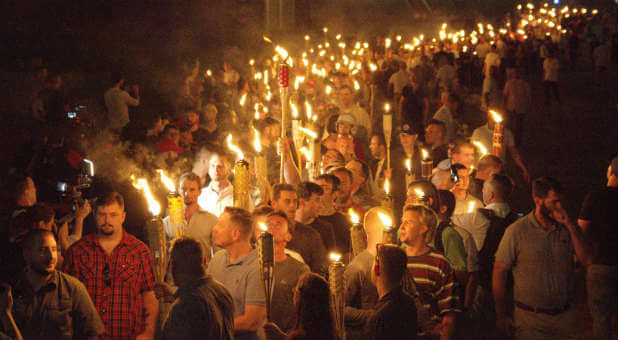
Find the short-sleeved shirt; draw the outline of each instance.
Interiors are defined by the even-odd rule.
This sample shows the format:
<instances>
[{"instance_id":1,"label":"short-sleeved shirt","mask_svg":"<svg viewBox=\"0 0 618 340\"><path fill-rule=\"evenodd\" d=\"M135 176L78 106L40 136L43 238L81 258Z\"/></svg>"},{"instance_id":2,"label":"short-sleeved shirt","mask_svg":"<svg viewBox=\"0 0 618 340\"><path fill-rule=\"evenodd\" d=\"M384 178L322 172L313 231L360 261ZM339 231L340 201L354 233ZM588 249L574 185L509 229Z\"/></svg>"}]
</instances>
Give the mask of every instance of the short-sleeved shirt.
<instances>
[{"instance_id":1,"label":"short-sleeved shirt","mask_svg":"<svg viewBox=\"0 0 618 340\"><path fill-rule=\"evenodd\" d=\"M212 231L218 220L216 216L204 210L199 210L193 214L188 222L185 220L183 227L183 231L184 235L193 237L201 243L208 259L211 259L211 252L214 249L213 236ZM170 240L178 236L175 232L168 216L163 219L166 234L169 240Z\"/></svg>"},{"instance_id":2,"label":"short-sleeved shirt","mask_svg":"<svg viewBox=\"0 0 618 340\"><path fill-rule=\"evenodd\" d=\"M384 339L395 340L412 340L417 338L417 311L413 298L402 290L401 287L397 287L382 297L377 303L373 314L367 324L367 335L366 339L373 340L380 340Z\"/></svg>"},{"instance_id":3,"label":"short-sleeved shirt","mask_svg":"<svg viewBox=\"0 0 618 340\"><path fill-rule=\"evenodd\" d=\"M258 251L254 249L244 257L230 264L230 256L226 249L218 251L212 259L208 266L207 272L216 280L220 282L229 290L234 302L234 317L242 316L245 312L245 305L265 307L264 289L259 270Z\"/></svg>"},{"instance_id":4,"label":"short-sleeved shirt","mask_svg":"<svg viewBox=\"0 0 618 340\"><path fill-rule=\"evenodd\" d=\"M579 219L589 221L591 224L587 232L594 245L594 254L593 263L597 264L614 265L618 265L618 208L618 188L614 187L606 187L604 189L592 192L587 195L584 201L580 212Z\"/></svg>"},{"instance_id":5,"label":"short-sleeved shirt","mask_svg":"<svg viewBox=\"0 0 618 340\"><path fill-rule=\"evenodd\" d=\"M408 256L407 268L412 276L424 308L432 315L437 316L443 316L447 313L460 312L460 301L456 291L457 290L454 272L446 257L437 251L430 249L427 253L417 256Z\"/></svg>"},{"instance_id":6,"label":"short-sleeved shirt","mask_svg":"<svg viewBox=\"0 0 618 340\"><path fill-rule=\"evenodd\" d=\"M514 280L514 296L515 300L530 306L541 308L563 308L572 301L574 288L573 261L574 250L569 232L564 226L556 225L546 229L542 227L536 218L533 211L510 225L506 230L495 256L495 261L511 266Z\"/></svg>"},{"instance_id":7,"label":"short-sleeved shirt","mask_svg":"<svg viewBox=\"0 0 618 340\"><path fill-rule=\"evenodd\" d=\"M456 225L466 230L473 236L477 249L482 249L487 235L487 231L491 223L489 219L482 212L475 208L474 212L457 215L452 217L452 222ZM485 208L494 212L497 217L506 218L509 214L511 210L507 203L493 203L486 206Z\"/></svg>"},{"instance_id":8,"label":"short-sleeved shirt","mask_svg":"<svg viewBox=\"0 0 618 340\"><path fill-rule=\"evenodd\" d=\"M171 307L169 314L162 327L162 339L166 340L205 339L213 339L230 340L234 339L233 325L234 321L234 305L232 297L225 287L210 276L207 276L180 286L175 295L175 300Z\"/></svg>"},{"instance_id":9,"label":"short-sleeved shirt","mask_svg":"<svg viewBox=\"0 0 618 340\"><path fill-rule=\"evenodd\" d=\"M490 153L493 148L493 130L489 128L490 127L486 124L474 130L472 135L471 140L478 141L484 145ZM504 161L506 158L506 152L508 148L514 146L515 144L514 138L512 133L509 128L504 127L504 134L502 151L499 157Z\"/></svg>"},{"instance_id":10,"label":"short-sleeved shirt","mask_svg":"<svg viewBox=\"0 0 618 340\"><path fill-rule=\"evenodd\" d=\"M295 288L301 275L310 270L307 265L296 260L291 257L287 256L285 260L275 263L274 268L274 281L275 279L271 308L271 316L270 320L276 324L286 333L294 327L296 313L292 302Z\"/></svg>"},{"instance_id":11,"label":"short-sleeved shirt","mask_svg":"<svg viewBox=\"0 0 618 340\"><path fill-rule=\"evenodd\" d=\"M75 278L59 271L54 271L49 279L36 293L29 283L24 272L19 275L12 285L14 299L13 314L17 325L25 339L60 339L64 340L79 339L101 335L105 332L105 328L84 285Z\"/></svg>"},{"instance_id":12,"label":"short-sleeved shirt","mask_svg":"<svg viewBox=\"0 0 618 340\"><path fill-rule=\"evenodd\" d=\"M70 247L65 254L63 270L79 279L85 285L106 328L106 335L115 339L131 339L144 331L146 316L144 310L143 293L153 290L154 282L154 271L151 253L149 249L144 243L128 233L123 231L122 239L109 256L106 254L99 242L96 234L87 235Z\"/></svg>"},{"instance_id":13,"label":"short-sleeved shirt","mask_svg":"<svg viewBox=\"0 0 618 340\"><path fill-rule=\"evenodd\" d=\"M109 116L109 125L113 128L121 128L130 122L128 106L136 106L140 104L139 100L130 96L129 93L121 89L113 87L107 90L104 95L105 102Z\"/></svg>"},{"instance_id":14,"label":"short-sleeved shirt","mask_svg":"<svg viewBox=\"0 0 618 340\"><path fill-rule=\"evenodd\" d=\"M463 214L467 214L472 203L470 202L473 202L474 208L483 208L484 206L483 202L478 199L475 197L467 193L465 199L461 200L457 199L455 203L455 208L453 214L453 218L458 215Z\"/></svg>"},{"instance_id":15,"label":"short-sleeved shirt","mask_svg":"<svg viewBox=\"0 0 618 340\"><path fill-rule=\"evenodd\" d=\"M233 185L230 183L218 193L213 189L214 185L214 182L211 182L208 186L202 189L202 192L198 198L198 201L201 208L214 215L219 218L224 211L226 207L230 206L234 206L233 195Z\"/></svg>"},{"instance_id":16,"label":"short-sleeved shirt","mask_svg":"<svg viewBox=\"0 0 618 340\"><path fill-rule=\"evenodd\" d=\"M344 270L345 297L345 305L344 314L346 329L346 335L348 339L353 340L366 338L365 330L366 324L379 298L376 287L371 281L371 272L374 262L375 256L365 249L355 257Z\"/></svg>"},{"instance_id":17,"label":"short-sleeved shirt","mask_svg":"<svg viewBox=\"0 0 618 340\"><path fill-rule=\"evenodd\" d=\"M446 127L446 137L448 141L452 140L456 133L457 127L457 123L451 111L446 105L442 105L434 115L433 118L444 123Z\"/></svg>"}]
</instances>

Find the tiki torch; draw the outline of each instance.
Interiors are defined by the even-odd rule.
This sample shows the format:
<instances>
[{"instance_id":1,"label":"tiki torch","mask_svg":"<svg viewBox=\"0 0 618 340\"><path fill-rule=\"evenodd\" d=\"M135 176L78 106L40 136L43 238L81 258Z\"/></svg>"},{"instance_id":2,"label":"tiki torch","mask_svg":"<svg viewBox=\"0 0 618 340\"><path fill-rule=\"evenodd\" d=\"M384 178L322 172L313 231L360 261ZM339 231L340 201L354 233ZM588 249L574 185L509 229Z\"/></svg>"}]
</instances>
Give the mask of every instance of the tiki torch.
<instances>
[{"instance_id":1,"label":"tiki torch","mask_svg":"<svg viewBox=\"0 0 618 340\"><path fill-rule=\"evenodd\" d=\"M167 251L165 229L162 221L159 215L161 210L161 206L154 198L147 182L144 178L137 179L132 175L131 177L133 186L144 193L148 205L148 209L152 215L152 219L148 220L146 223L148 245L152 252L156 281L163 281L167 270Z\"/></svg>"},{"instance_id":2,"label":"tiki torch","mask_svg":"<svg viewBox=\"0 0 618 340\"><path fill-rule=\"evenodd\" d=\"M380 212L378 212L378 216L382 222L384 226L383 233L383 243L388 244L397 244L397 235L396 230L397 229L393 228L392 222L392 218L388 215L384 213Z\"/></svg>"},{"instance_id":3,"label":"tiki torch","mask_svg":"<svg viewBox=\"0 0 618 340\"><path fill-rule=\"evenodd\" d=\"M300 129L302 128L302 122L299 118L299 114L297 106L294 103L290 102L290 106L292 115L292 138L296 150L298 166L299 170L301 168L302 160L301 161L300 149L303 139Z\"/></svg>"},{"instance_id":4,"label":"tiki torch","mask_svg":"<svg viewBox=\"0 0 618 340\"><path fill-rule=\"evenodd\" d=\"M175 186L173 181L168 177L167 177L162 169L155 170L160 174L161 180L168 190L169 192L167 196L168 210L168 214L172 228L174 236L174 238L182 236L185 216L184 215L184 205L183 198L178 194Z\"/></svg>"},{"instance_id":5,"label":"tiki torch","mask_svg":"<svg viewBox=\"0 0 618 340\"><path fill-rule=\"evenodd\" d=\"M329 284L333 309L334 310L336 327L340 335L340 339L345 339L344 310L345 303L344 290L344 265L341 259L341 255L336 253L332 253L329 255L331 262L328 269L329 273Z\"/></svg>"},{"instance_id":6,"label":"tiki torch","mask_svg":"<svg viewBox=\"0 0 618 340\"><path fill-rule=\"evenodd\" d=\"M300 127L298 132L302 132L310 138L309 149L306 149L306 155L307 161L306 168L308 172L308 177L310 181L314 181L318 174L318 167L316 159L316 143L318 135L316 132L308 128Z\"/></svg>"},{"instance_id":7,"label":"tiki torch","mask_svg":"<svg viewBox=\"0 0 618 340\"><path fill-rule=\"evenodd\" d=\"M260 193L261 198L261 202L267 202L269 197L268 192L268 184L267 167L267 163L266 158L262 152L262 148L259 133L254 127L254 134L255 136L253 145L256 152L254 163L256 177L256 181L257 187Z\"/></svg>"},{"instance_id":8,"label":"tiki torch","mask_svg":"<svg viewBox=\"0 0 618 340\"><path fill-rule=\"evenodd\" d=\"M383 187L385 192L385 196L381 204L383 208L388 209L392 211L393 207L393 201L392 196L390 192L390 182L388 178L386 178L384 182L384 186Z\"/></svg>"},{"instance_id":9,"label":"tiki torch","mask_svg":"<svg viewBox=\"0 0 618 340\"><path fill-rule=\"evenodd\" d=\"M405 169L406 167L405 179L406 189L409 185L413 180L413 176L411 164L412 162L411 158L407 158L405 161Z\"/></svg>"},{"instance_id":10,"label":"tiki torch","mask_svg":"<svg viewBox=\"0 0 618 340\"><path fill-rule=\"evenodd\" d=\"M259 226L262 230L258 238L258 244L259 266L261 278L264 286L265 301L267 321L271 319L271 303L274 287L274 242L272 233L268 232L266 225L263 223L259 223Z\"/></svg>"},{"instance_id":11,"label":"tiki torch","mask_svg":"<svg viewBox=\"0 0 618 340\"><path fill-rule=\"evenodd\" d=\"M228 148L237 154L237 160L234 165L233 190L234 207L238 207L250 211L252 210L250 198L250 175L248 162L244 160L244 155L238 146L234 145L232 142L232 135L230 134L227 139Z\"/></svg>"},{"instance_id":12,"label":"tiki torch","mask_svg":"<svg viewBox=\"0 0 618 340\"><path fill-rule=\"evenodd\" d=\"M423 178L424 179L428 181L430 180L432 174L433 164L433 160L432 160L430 155L427 150L423 149L421 151L422 155L421 166L421 174Z\"/></svg>"},{"instance_id":13,"label":"tiki torch","mask_svg":"<svg viewBox=\"0 0 618 340\"><path fill-rule=\"evenodd\" d=\"M360 218L351 207L348 212L352 226L350 230L351 245L353 252L353 256L357 256L361 252L365 250L367 246L366 234L362 224L360 222Z\"/></svg>"},{"instance_id":14,"label":"tiki torch","mask_svg":"<svg viewBox=\"0 0 618 340\"><path fill-rule=\"evenodd\" d=\"M492 151L493 155L500 157L502 151L504 135L504 125L502 124L503 120L502 118L496 111L490 110L490 113L495 123L494 123L492 143Z\"/></svg>"},{"instance_id":15,"label":"tiki torch","mask_svg":"<svg viewBox=\"0 0 618 340\"><path fill-rule=\"evenodd\" d=\"M282 61L279 67L279 81L281 105L281 138L286 138L287 118L287 98L289 83L289 66L286 62L288 55L287 51L281 47L277 45L276 50L282 57ZM280 183L285 183L285 178L284 174L285 164L284 165L286 155L282 152L281 156L280 175Z\"/></svg>"},{"instance_id":16,"label":"tiki torch","mask_svg":"<svg viewBox=\"0 0 618 340\"><path fill-rule=\"evenodd\" d=\"M391 143L392 125L392 115L390 112L390 104L386 103L384 107L385 111L383 118L383 131L385 139L386 145L386 153L387 151L386 159L387 169L390 169L390 147Z\"/></svg>"}]
</instances>

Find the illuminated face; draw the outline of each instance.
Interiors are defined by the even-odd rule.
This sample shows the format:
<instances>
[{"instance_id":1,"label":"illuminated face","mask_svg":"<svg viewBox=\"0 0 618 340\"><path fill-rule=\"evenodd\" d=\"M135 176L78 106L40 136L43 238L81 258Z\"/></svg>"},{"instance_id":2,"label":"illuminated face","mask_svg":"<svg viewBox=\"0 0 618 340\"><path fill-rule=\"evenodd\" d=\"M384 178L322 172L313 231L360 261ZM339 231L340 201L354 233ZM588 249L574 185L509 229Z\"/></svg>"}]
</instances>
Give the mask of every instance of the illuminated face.
<instances>
[{"instance_id":1,"label":"illuminated face","mask_svg":"<svg viewBox=\"0 0 618 340\"><path fill-rule=\"evenodd\" d=\"M266 223L269 232L272 233L275 244L283 244L284 247L291 239L291 235L288 228L288 221L280 216L269 216Z\"/></svg>"},{"instance_id":2,"label":"illuminated face","mask_svg":"<svg viewBox=\"0 0 618 340\"><path fill-rule=\"evenodd\" d=\"M209 169L208 173L212 180L217 181L223 181L227 179L228 173L228 167L226 158L215 154L210 160L209 165Z\"/></svg>"},{"instance_id":3,"label":"illuminated face","mask_svg":"<svg viewBox=\"0 0 618 340\"><path fill-rule=\"evenodd\" d=\"M354 99L352 94L350 90L348 88L344 88L340 90L339 95L339 99L342 105L345 106L349 106L353 104L354 103L353 99Z\"/></svg>"},{"instance_id":4,"label":"illuminated face","mask_svg":"<svg viewBox=\"0 0 618 340\"><path fill-rule=\"evenodd\" d=\"M347 122L345 122L341 121L336 124L337 128L337 133L341 135L350 135L353 125Z\"/></svg>"},{"instance_id":5,"label":"illuminated face","mask_svg":"<svg viewBox=\"0 0 618 340\"><path fill-rule=\"evenodd\" d=\"M334 198L333 191L333 187L331 183L323 179L320 179L315 182L323 189L323 193L320 198L321 198L322 207L327 207L333 203Z\"/></svg>"},{"instance_id":6,"label":"illuminated face","mask_svg":"<svg viewBox=\"0 0 618 340\"><path fill-rule=\"evenodd\" d=\"M277 200L273 200L272 204L274 209L283 211L290 220L294 220L295 216L297 200L297 195L295 191L284 190L279 193L279 197Z\"/></svg>"},{"instance_id":7,"label":"illuminated face","mask_svg":"<svg viewBox=\"0 0 618 340\"><path fill-rule=\"evenodd\" d=\"M453 163L459 163L467 167L468 168L473 165L474 162L475 150L473 147L466 146L462 146L459 151L459 153L453 153Z\"/></svg>"},{"instance_id":8,"label":"illuminated face","mask_svg":"<svg viewBox=\"0 0 618 340\"><path fill-rule=\"evenodd\" d=\"M467 169L459 169L457 172L458 178L459 176L459 181L455 184L454 189L463 190L467 190L469 186L470 181L469 174L469 170Z\"/></svg>"},{"instance_id":9,"label":"illuminated face","mask_svg":"<svg viewBox=\"0 0 618 340\"><path fill-rule=\"evenodd\" d=\"M362 165L360 162L356 161L350 161L345 167L353 173L353 179L352 184L354 187L358 187L363 183L365 182L366 178L363 171Z\"/></svg>"},{"instance_id":10,"label":"illuminated face","mask_svg":"<svg viewBox=\"0 0 618 340\"><path fill-rule=\"evenodd\" d=\"M321 198L319 194L313 193L310 198L306 200L302 199L301 198L303 213L306 215L312 217L310 218L315 218L318 216L319 210L321 206Z\"/></svg>"},{"instance_id":11,"label":"illuminated face","mask_svg":"<svg viewBox=\"0 0 618 340\"><path fill-rule=\"evenodd\" d=\"M24 249L24 259L31 269L40 275L46 275L52 273L56 268L58 257L57 248L57 244L52 234L47 234L34 241L30 249Z\"/></svg>"},{"instance_id":12,"label":"illuminated face","mask_svg":"<svg viewBox=\"0 0 618 340\"><path fill-rule=\"evenodd\" d=\"M217 224L213 227L213 231L214 241L215 245L219 247L224 248L228 247L234 243L234 229L231 224L230 217L229 213L225 212L219 217Z\"/></svg>"},{"instance_id":13,"label":"illuminated face","mask_svg":"<svg viewBox=\"0 0 618 340\"><path fill-rule=\"evenodd\" d=\"M377 136L373 136L371 139L369 147L371 153L373 157L379 159L383 157L382 154L383 154L381 149L380 138Z\"/></svg>"},{"instance_id":14,"label":"illuminated face","mask_svg":"<svg viewBox=\"0 0 618 340\"><path fill-rule=\"evenodd\" d=\"M417 134L400 133L400 141L403 147L407 149L412 148L418 136Z\"/></svg>"},{"instance_id":15,"label":"illuminated face","mask_svg":"<svg viewBox=\"0 0 618 340\"><path fill-rule=\"evenodd\" d=\"M428 144L434 146L434 145L438 145L442 142L443 134L441 127L435 124L431 124L426 128L425 133L425 139Z\"/></svg>"},{"instance_id":16,"label":"illuminated face","mask_svg":"<svg viewBox=\"0 0 618 340\"><path fill-rule=\"evenodd\" d=\"M114 202L114 203L107 205L98 206L97 209L95 218L96 218L97 225L100 233L107 236L112 235L118 233L122 231L122 226L125 220L126 213L122 207L118 203Z\"/></svg>"},{"instance_id":17,"label":"illuminated face","mask_svg":"<svg viewBox=\"0 0 618 340\"><path fill-rule=\"evenodd\" d=\"M348 201L350 197L351 191L351 179L348 173L341 171L337 171L332 174L334 175L340 180L339 191L340 195L338 195L337 200L340 203L344 203Z\"/></svg>"},{"instance_id":18,"label":"illuminated face","mask_svg":"<svg viewBox=\"0 0 618 340\"><path fill-rule=\"evenodd\" d=\"M339 156L336 151L332 150L328 150L323 156L322 162L324 168L333 163L339 160Z\"/></svg>"},{"instance_id":19,"label":"illuminated face","mask_svg":"<svg viewBox=\"0 0 618 340\"><path fill-rule=\"evenodd\" d=\"M197 200L201 192L201 190L198 185L196 181L189 180L185 180L181 186L181 190L183 197L185 206L189 206L197 204Z\"/></svg>"},{"instance_id":20,"label":"illuminated face","mask_svg":"<svg viewBox=\"0 0 618 340\"><path fill-rule=\"evenodd\" d=\"M410 245L414 243L419 239L423 239L425 234L427 231L427 227L421 225L419 218L419 214L415 211L404 211L400 228L400 241L406 245Z\"/></svg>"}]
</instances>

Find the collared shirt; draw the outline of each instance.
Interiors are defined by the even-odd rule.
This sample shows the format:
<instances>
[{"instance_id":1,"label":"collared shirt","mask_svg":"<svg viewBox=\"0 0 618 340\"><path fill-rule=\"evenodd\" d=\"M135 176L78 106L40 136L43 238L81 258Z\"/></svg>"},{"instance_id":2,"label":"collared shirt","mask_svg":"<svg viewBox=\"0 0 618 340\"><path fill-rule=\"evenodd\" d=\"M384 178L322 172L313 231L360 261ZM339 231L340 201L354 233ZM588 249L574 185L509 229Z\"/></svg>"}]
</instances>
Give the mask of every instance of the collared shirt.
<instances>
[{"instance_id":1,"label":"collared shirt","mask_svg":"<svg viewBox=\"0 0 618 340\"><path fill-rule=\"evenodd\" d=\"M205 277L183 285L179 287L174 296L175 300L171 307L170 312L162 327L162 339L166 340L205 339L233 340L234 303L231 295L225 287L207 274Z\"/></svg>"},{"instance_id":2,"label":"collared shirt","mask_svg":"<svg viewBox=\"0 0 618 340\"><path fill-rule=\"evenodd\" d=\"M214 189L215 184L213 180L207 187L203 188L202 192L198 198L198 201L201 208L214 215L219 218L227 206L234 206L233 191L234 191L232 183L230 183L218 193Z\"/></svg>"},{"instance_id":3,"label":"collared shirt","mask_svg":"<svg viewBox=\"0 0 618 340\"><path fill-rule=\"evenodd\" d=\"M143 293L153 290L154 280L154 271L151 253L146 245L133 236L123 231L122 239L114 249L111 254L107 255L101 246L95 234L87 235L68 249L65 255L63 271L75 276L85 285L106 327L106 336L116 339L131 339L144 331L146 316L144 312Z\"/></svg>"},{"instance_id":4,"label":"collared shirt","mask_svg":"<svg viewBox=\"0 0 618 340\"><path fill-rule=\"evenodd\" d=\"M495 256L495 261L512 266L514 281L514 296L515 300L534 307L543 308L561 308L573 301L574 281L573 271L574 267L573 255L574 251L570 235L567 229L559 224L546 229L538 223L533 211L527 215L519 219L507 228Z\"/></svg>"},{"instance_id":5,"label":"collared shirt","mask_svg":"<svg viewBox=\"0 0 618 340\"><path fill-rule=\"evenodd\" d=\"M457 199L456 201L455 208L453 214L453 218L457 215L464 214L466 214L470 208L471 202L473 202L475 210L477 208L483 208L484 206L483 202L482 202L475 197L471 195L468 193L466 193L466 198L462 200Z\"/></svg>"},{"instance_id":6,"label":"collared shirt","mask_svg":"<svg viewBox=\"0 0 618 340\"><path fill-rule=\"evenodd\" d=\"M459 298L456 292L456 284L454 272L446 258L440 253L431 248L427 253L417 256L408 256L407 267L412 276L424 308L433 316L444 316L444 314L454 312L460 312L460 303Z\"/></svg>"},{"instance_id":7,"label":"collared shirt","mask_svg":"<svg viewBox=\"0 0 618 340\"><path fill-rule=\"evenodd\" d=\"M486 124L474 130L472 135L471 140L478 141L484 145L490 153L493 149L493 130L489 128L488 124ZM508 148L514 146L515 144L514 138L512 133L509 128L504 127L504 134L502 151L499 157L504 161L506 158L506 152Z\"/></svg>"},{"instance_id":8,"label":"collared shirt","mask_svg":"<svg viewBox=\"0 0 618 340\"><path fill-rule=\"evenodd\" d=\"M13 312L15 320L25 339L60 339L64 340L79 339L100 335L105 332L104 326L83 284L73 277L59 271L54 271L49 279L39 290L35 292L28 281L25 272L21 273L12 285L14 300Z\"/></svg>"},{"instance_id":9,"label":"collared shirt","mask_svg":"<svg viewBox=\"0 0 618 340\"><path fill-rule=\"evenodd\" d=\"M491 221L482 213L476 209L471 213L466 213L458 215L452 217L452 223L468 231L473 237L477 249L482 249ZM485 207L485 209L492 210L497 217L504 218L510 214L510 206L506 203L491 203Z\"/></svg>"},{"instance_id":10,"label":"collared shirt","mask_svg":"<svg viewBox=\"0 0 618 340\"><path fill-rule=\"evenodd\" d=\"M298 252L313 272L324 274L327 270L327 253L321 236L316 230L299 222L295 222L293 230L291 230L292 239L287 246L290 249ZM335 236L337 236L336 231L335 232Z\"/></svg>"},{"instance_id":11,"label":"collared shirt","mask_svg":"<svg viewBox=\"0 0 618 340\"><path fill-rule=\"evenodd\" d=\"M366 339L375 340L389 339L390 340L412 340L417 338L417 310L413 298L402 290L401 287L397 287L382 297L377 303L373 314L367 324L367 335Z\"/></svg>"},{"instance_id":12,"label":"collared shirt","mask_svg":"<svg viewBox=\"0 0 618 340\"><path fill-rule=\"evenodd\" d=\"M130 119L129 118L128 106L136 106L140 104L139 100L130 96L128 92L118 88L112 87L105 92L104 97L109 116L109 123L111 128L121 128L128 124Z\"/></svg>"},{"instance_id":13,"label":"collared shirt","mask_svg":"<svg viewBox=\"0 0 618 340\"><path fill-rule=\"evenodd\" d=\"M182 231L184 235L193 237L201 243L208 259L210 259L215 252L214 247L212 231L218 220L216 216L204 210L198 210L193 214L188 222L185 220L182 227ZM179 236L174 229L172 224L171 224L169 216L168 216L163 219L166 234L169 240L171 240Z\"/></svg>"}]
</instances>

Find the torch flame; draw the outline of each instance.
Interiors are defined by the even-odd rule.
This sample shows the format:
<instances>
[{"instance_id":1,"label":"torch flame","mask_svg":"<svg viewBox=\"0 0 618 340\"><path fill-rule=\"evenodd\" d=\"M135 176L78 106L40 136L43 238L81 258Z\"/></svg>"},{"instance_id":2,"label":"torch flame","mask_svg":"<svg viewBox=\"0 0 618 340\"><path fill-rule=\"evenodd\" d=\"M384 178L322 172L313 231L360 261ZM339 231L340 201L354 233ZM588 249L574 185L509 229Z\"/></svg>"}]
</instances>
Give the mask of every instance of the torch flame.
<instances>
[{"instance_id":1,"label":"torch flame","mask_svg":"<svg viewBox=\"0 0 618 340\"><path fill-rule=\"evenodd\" d=\"M309 35L305 35L304 39L307 41L310 40L310 36Z\"/></svg>"},{"instance_id":2,"label":"torch flame","mask_svg":"<svg viewBox=\"0 0 618 340\"><path fill-rule=\"evenodd\" d=\"M206 72L206 74L208 77L212 76L212 72L209 68Z\"/></svg>"},{"instance_id":3,"label":"torch flame","mask_svg":"<svg viewBox=\"0 0 618 340\"><path fill-rule=\"evenodd\" d=\"M299 114L296 105L294 103L290 102L291 112L292 110L292 115L293 119L297 119Z\"/></svg>"},{"instance_id":4,"label":"torch flame","mask_svg":"<svg viewBox=\"0 0 618 340\"><path fill-rule=\"evenodd\" d=\"M378 216L380 219L385 228L391 228L392 226L392 220L390 216L384 213L380 212L378 212Z\"/></svg>"},{"instance_id":5,"label":"torch flame","mask_svg":"<svg viewBox=\"0 0 618 340\"><path fill-rule=\"evenodd\" d=\"M264 35L263 38L263 40L267 42L272 44L272 40L268 37Z\"/></svg>"},{"instance_id":6,"label":"torch flame","mask_svg":"<svg viewBox=\"0 0 618 340\"><path fill-rule=\"evenodd\" d=\"M259 221L258 226L262 231L267 232L268 230L266 224L262 222L260 222Z\"/></svg>"},{"instance_id":7,"label":"torch flame","mask_svg":"<svg viewBox=\"0 0 618 340\"><path fill-rule=\"evenodd\" d=\"M383 185L384 190L387 195L390 193L390 183L388 179L389 178L385 179L384 186Z\"/></svg>"},{"instance_id":8,"label":"torch flame","mask_svg":"<svg viewBox=\"0 0 618 340\"><path fill-rule=\"evenodd\" d=\"M476 146L479 150L481 154L481 157L486 155L488 153L487 150L487 149L481 142L477 141L472 141L472 144Z\"/></svg>"},{"instance_id":9,"label":"torch flame","mask_svg":"<svg viewBox=\"0 0 618 340\"><path fill-rule=\"evenodd\" d=\"M244 155L243 153L237 145L232 144L232 134L229 134L226 140L228 148L237 154L237 158L240 159L244 159Z\"/></svg>"},{"instance_id":10,"label":"torch flame","mask_svg":"<svg viewBox=\"0 0 618 340\"><path fill-rule=\"evenodd\" d=\"M312 115L312 108L309 102L307 101L305 101L306 114L308 119L311 119Z\"/></svg>"},{"instance_id":11,"label":"torch flame","mask_svg":"<svg viewBox=\"0 0 618 340\"><path fill-rule=\"evenodd\" d=\"M354 80L354 88L356 91L360 90L360 86L357 80Z\"/></svg>"},{"instance_id":12,"label":"torch flame","mask_svg":"<svg viewBox=\"0 0 618 340\"><path fill-rule=\"evenodd\" d=\"M325 91L326 95L330 95L332 92L332 87L329 85L327 85L325 89Z\"/></svg>"},{"instance_id":13,"label":"torch flame","mask_svg":"<svg viewBox=\"0 0 618 340\"><path fill-rule=\"evenodd\" d=\"M144 192L145 197L147 201L149 211L150 211L153 216L158 216L161 211L161 206L154 198L147 182L146 179L142 178L135 180L135 176L131 175L132 183L134 187Z\"/></svg>"},{"instance_id":14,"label":"torch flame","mask_svg":"<svg viewBox=\"0 0 618 340\"><path fill-rule=\"evenodd\" d=\"M429 154L427 150L425 149L421 149L423 160L425 160L429 159Z\"/></svg>"},{"instance_id":15,"label":"torch flame","mask_svg":"<svg viewBox=\"0 0 618 340\"><path fill-rule=\"evenodd\" d=\"M342 256L338 253L333 253L335 252L329 254L329 256L330 260L334 262L339 262Z\"/></svg>"},{"instance_id":16,"label":"torch flame","mask_svg":"<svg viewBox=\"0 0 618 340\"><path fill-rule=\"evenodd\" d=\"M176 192L176 189L173 181L168 177L167 177L162 169L157 169L156 172L158 172L160 174L161 180L166 187L170 192Z\"/></svg>"},{"instance_id":17,"label":"torch flame","mask_svg":"<svg viewBox=\"0 0 618 340\"><path fill-rule=\"evenodd\" d=\"M302 146L304 147L300 148L300 152L304 155L307 161L310 162L312 161L312 157L310 152L306 146Z\"/></svg>"},{"instance_id":18,"label":"torch flame","mask_svg":"<svg viewBox=\"0 0 618 340\"><path fill-rule=\"evenodd\" d=\"M502 123L503 119L496 111L492 110L489 111L492 116L493 120L497 123Z\"/></svg>"},{"instance_id":19,"label":"torch flame","mask_svg":"<svg viewBox=\"0 0 618 340\"><path fill-rule=\"evenodd\" d=\"M408 172L411 172L411 159L409 158L408 157L405 161L405 166Z\"/></svg>"},{"instance_id":20,"label":"torch flame","mask_svg":"<svg viewBox=\"0 0 618 340\"><path fill-rule=\"evenodd\" d=\"M262 151L261 143L260 139L259 132L257 129L253 128L255 137L254 139L253 146L256 152L259 153Z\"/></svg>"},{"instance_id":21,"label":"torch flame","mask_svg":"<svg viewBox=\"0 0 618 340\"><path fill-rule=\"evenodd\" d=\"M391 46L391 39L389 38L388 37L385 41L385 47L388 48Z\"/></svg>"},{"instance_id":22,"label":"torch flame","mask_svg":"<svg viewBox=\"0 0 618 340\"><path fill-rule=\"evenodd\" d=\"M417 198L424 198L425 194L423 190L419 188L415 188L417 189L414 189L414 192L417 196Z\"/></svg>"},{"instance_id":23,"label":"torch flame","mask_svg":"<svg viewBox=\"0 0 618 340\"><path fill-rule=\"evenodd\" d=\"M474 212L475 204L474 200L469 202L468 211L466 212L470 213Z\"/></svg>"},{"instance_id":24,"label":"torch flame","mask_svg":"<svg viewBox=\"0 0 618 340\"><path fill-rule=\"evenodd\" d=\"M317 139L318 136L317 133L310 129L305 128L303 127L299 127L300 130L309 136L313 139Z\"/></svg>"},{"instance_id":25,"label":"torch flame","mask_svg":"<svg viewBox=\"0 0 618 340\"><path fill-rule=\"evenodd\" d=\"M283 48L280 46L276 46L275 48L276 52L280 55L284 63L286 60L289 56L288 52Z\"/></svg>"},{"instance_id":26,"label":"torch flame","mask_svg":"<svg viewBox=\"0 0 618 340\"><path fill-rule=\"evenodd\" d=\"M388 112L386 113L390 112L391 107L389 103L385 103L384 108L385 112Z\"/></svg>"},{"instance_id":27,"label":"torch flame","mask_svg":"<svg viewBox=\"0 0 618 340\"><path fill-rule=\"evenodd\" d=\"M244 106L246 99L247 95L245 92L241 97L239 103L241 107L245 107Z\"/></svg>"},{"instance_id":28,"label":"torch flame","mask_svg":"<svg viewBox=\"0 0 618 340\"><path fill-rule=\"evenodd\" d=\"M358 216L352 208L351 207L348 211L348 213L350 217L350 219L353 224L359 224L360 222L359 216Z\"/></svg>"},{"instance_id":29,"label":"torch flame","mask_svg":"<svg viewBox=\"0 0 618 340\"><path fill-rule=\"evenodd\" d=\"M375 64L371 63L370 65L369 63L369 67L372 72L375 72L377 70L377 66Z\"/></svg>"}]
</instances>

